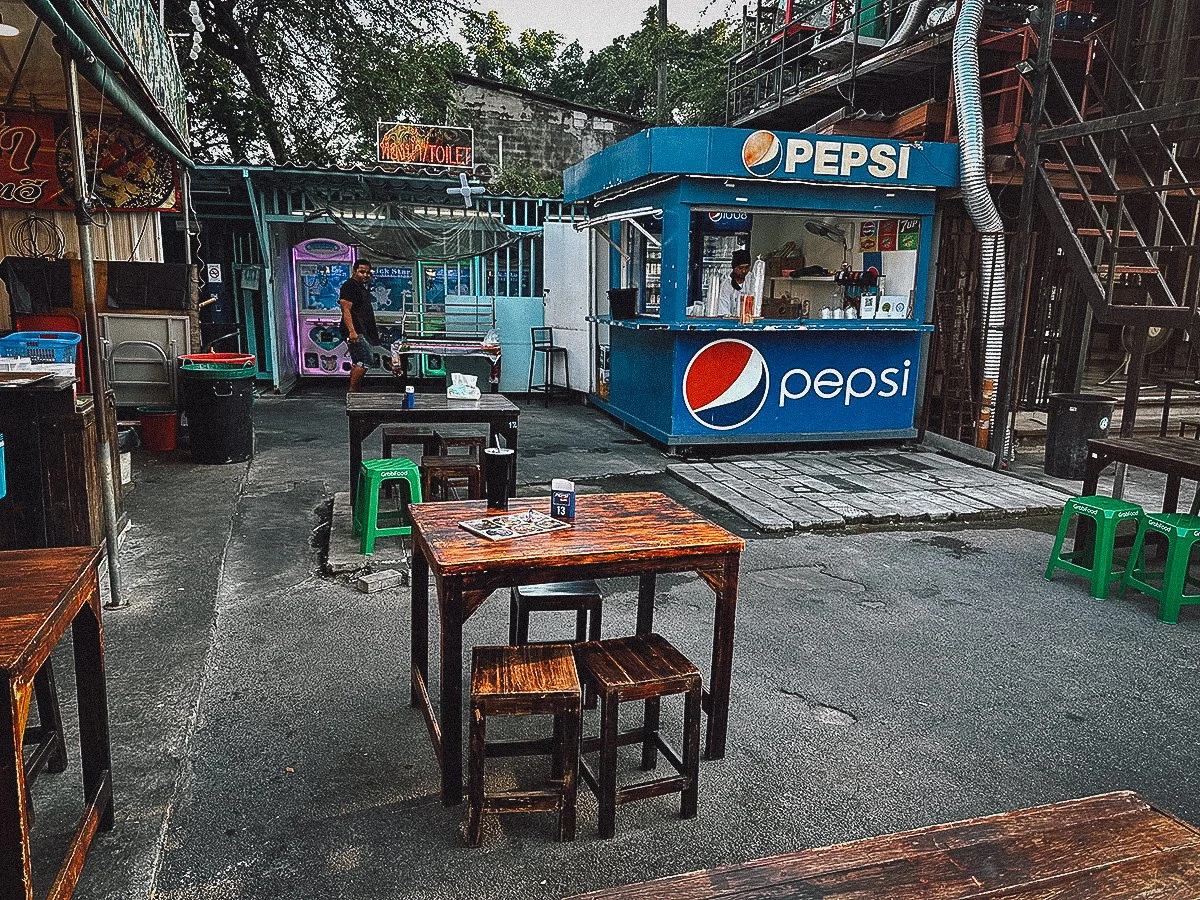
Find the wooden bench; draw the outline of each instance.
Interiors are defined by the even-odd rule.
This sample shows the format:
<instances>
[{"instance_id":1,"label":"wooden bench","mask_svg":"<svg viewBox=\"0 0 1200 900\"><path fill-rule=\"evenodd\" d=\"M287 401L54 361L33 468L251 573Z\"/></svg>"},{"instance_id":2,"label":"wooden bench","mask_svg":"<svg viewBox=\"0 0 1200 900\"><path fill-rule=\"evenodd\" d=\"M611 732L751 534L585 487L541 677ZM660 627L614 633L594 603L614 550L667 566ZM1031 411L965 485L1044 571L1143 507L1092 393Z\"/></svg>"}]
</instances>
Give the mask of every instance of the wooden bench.
<instances>
[{"instance_id":1,"label":"wooden bench","mask_svg":"<svg viewBox=\"0 0 1200 900\"><path fill-rule=\"evenodd\" d=\"M877 897L892 900L955 900L978 897L1063 898L1100 898L1118 900L1153 897L1200 897L1200 829L1157 809L1133 792L1119 792L822 847L580 895L571 900L673 900L799 898Z\"/></svg>"}]
</instances>

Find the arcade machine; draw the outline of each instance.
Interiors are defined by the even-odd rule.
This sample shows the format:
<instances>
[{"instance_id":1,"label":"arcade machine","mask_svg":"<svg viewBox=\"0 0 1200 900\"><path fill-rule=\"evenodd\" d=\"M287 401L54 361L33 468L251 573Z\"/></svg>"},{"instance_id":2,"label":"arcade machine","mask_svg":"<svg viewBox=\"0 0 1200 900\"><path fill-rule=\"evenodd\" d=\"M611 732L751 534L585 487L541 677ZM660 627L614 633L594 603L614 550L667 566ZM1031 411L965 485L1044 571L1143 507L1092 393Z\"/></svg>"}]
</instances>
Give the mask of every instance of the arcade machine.
<instances>
[{"instance_id":1,"label":"arcade machine","mask_svg":"<svg viewBox=\"0 0 1200 900\"><path fill-rule=\"evenodd\" d=\"M296 245L292 251L301 375L347 375L351 368L348 347L340 332L341 313L338 304L341 285L349 278L357 253L353 247L330 238L311 238ZM450 331L447 321L447 301L470 293L470 267L454 265L401 263L397 264L374 264L370 286L380 337L376 365L368 374L391 373L391 357L385 351L407 331L410 336ZM444 377L444 361L438 353L428 353L409 356L409 377Z\"/></svg>"},{"instance_id":2,"label":"arcade machine","mask_svg":"<svg viewBox=\"0 0 1200 900\"><path fill-rule=\"evenodd\" d=\"M349 372L348 349L339 329L341 313L338 303L340 287L350 276L355 253L348 245L331 239L313 238L296 245L292 250L293 282L295 286L300 375L335 375Z\"/></svg>"}]
</instances>

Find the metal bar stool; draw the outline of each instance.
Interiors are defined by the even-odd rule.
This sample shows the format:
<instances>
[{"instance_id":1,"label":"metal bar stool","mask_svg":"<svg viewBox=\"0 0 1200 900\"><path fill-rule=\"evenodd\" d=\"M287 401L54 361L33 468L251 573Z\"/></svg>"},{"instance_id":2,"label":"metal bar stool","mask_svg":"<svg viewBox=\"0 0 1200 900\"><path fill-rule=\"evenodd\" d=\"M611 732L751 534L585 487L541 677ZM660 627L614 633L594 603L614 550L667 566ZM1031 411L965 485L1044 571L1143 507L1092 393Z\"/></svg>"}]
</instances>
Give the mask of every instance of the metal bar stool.
<instances>
[{"instance_id":1,"label":"metal bar stool","mask_svg":"<svg viewBox=\"0 0 1200 900\"><path fill-rule=\"evenodd\" d=\"M555 357L561 356L565 380L565 391L571 392L566 348L554 344L552 327L532 327L531 332L531 355L527 393L531 399L534 392L542 392L547 409L551 393L555 387L553 383L553 370ZM544 355L543 380L535 385L533 380L535 365L539 354Z\"/></svg>"}]
</instances>

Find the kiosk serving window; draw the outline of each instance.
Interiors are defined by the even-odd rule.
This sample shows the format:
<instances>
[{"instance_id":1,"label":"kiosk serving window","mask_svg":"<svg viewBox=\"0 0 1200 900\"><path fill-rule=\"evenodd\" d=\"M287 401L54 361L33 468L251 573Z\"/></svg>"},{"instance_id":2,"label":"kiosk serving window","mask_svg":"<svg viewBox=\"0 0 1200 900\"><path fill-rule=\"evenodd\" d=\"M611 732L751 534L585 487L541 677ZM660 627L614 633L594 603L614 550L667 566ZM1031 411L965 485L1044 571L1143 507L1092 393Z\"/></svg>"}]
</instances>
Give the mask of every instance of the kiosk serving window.
<instances>
[{"instance_id":1,"label":"kiosk serving window","mask_svg":"<svg viewBox=\"0 0 1200 900\"><path fill-rule=\"evenodd\" d=\"M756 316L765 319L911 319L914 314L921 217L869 216L812 211L780 212L705 210L692 213L688 316L711 317L716 305L713 295L730 271L729 259L734 249L747 248L753 260L762 260L765 270L761 297L756 297ZM751 291L750 278L744 290Z\"/></svg>"}]
</instances>

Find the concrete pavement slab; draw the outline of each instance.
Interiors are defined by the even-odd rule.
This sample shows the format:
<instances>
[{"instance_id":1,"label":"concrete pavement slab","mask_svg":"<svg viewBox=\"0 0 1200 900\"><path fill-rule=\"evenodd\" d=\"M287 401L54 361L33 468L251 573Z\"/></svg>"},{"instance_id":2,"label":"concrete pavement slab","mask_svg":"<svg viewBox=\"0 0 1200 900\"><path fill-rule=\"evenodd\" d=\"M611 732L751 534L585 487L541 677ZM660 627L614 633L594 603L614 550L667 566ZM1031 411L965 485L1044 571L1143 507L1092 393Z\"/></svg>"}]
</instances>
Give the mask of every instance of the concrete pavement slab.
<instances>
[{"instance_id":1,"label":"concrete pavement slab","mask_svg":"<svg viewBox=\"0 0 1200 900\"><path fill-rule=\"evenodd\" d=\"M463 808L443 809L437 796L438 771L421 716L408 705L408 588L361 595L347 578L321 575L323 529L332 496L345 489L346 425L341 398L310 395L256 401L257 456L249 464L206 467L138 452L128 506L134 525L122 555L132 607L105 615L118 825L94 842L76 897L120 900L547 899L782 852L1118 789L1131 789L1193 821L1200 821L1200 776L1193 711L1200 706L1200 610L1185 607L1178 626L1160 624L1147 598L1092 600L1080 578L1042 578L1055 518L898 524L891 529L761 535L741 516L665 472L669 459L594 411L579 407L528 408L521 416L521 493L543 493L550 477L571 477L586 490L661 489L747 538L739 593L729 753L702 764L699 817L681 822L672 797L622 806L612 841L595 837L595 801L582 791L579 838L565 845L552 842L549 816L489 818L481 849L462 842ZM658 579L655 626L707 673L712 642L713 597L700 578L678 575ZM61 851L78 810L76 753L68 773L38 779L34 853L41 881L56 847ZM605 581L605 634L631 633L636 611L636 580ZM467 646L506 639L508 603L498 593L467 622ZM1128 493L1152 499L1163 483L1131 473ZM933 463L940 471L989 483L995 472ZM916 490L908 503L947 502L948 491ZM60 691L70 697L70 652L61 648ZM679 728L680 709L666 705L663 729ZM698 460L714 475L728 460Z\"/></svg>"}]
</instances>

